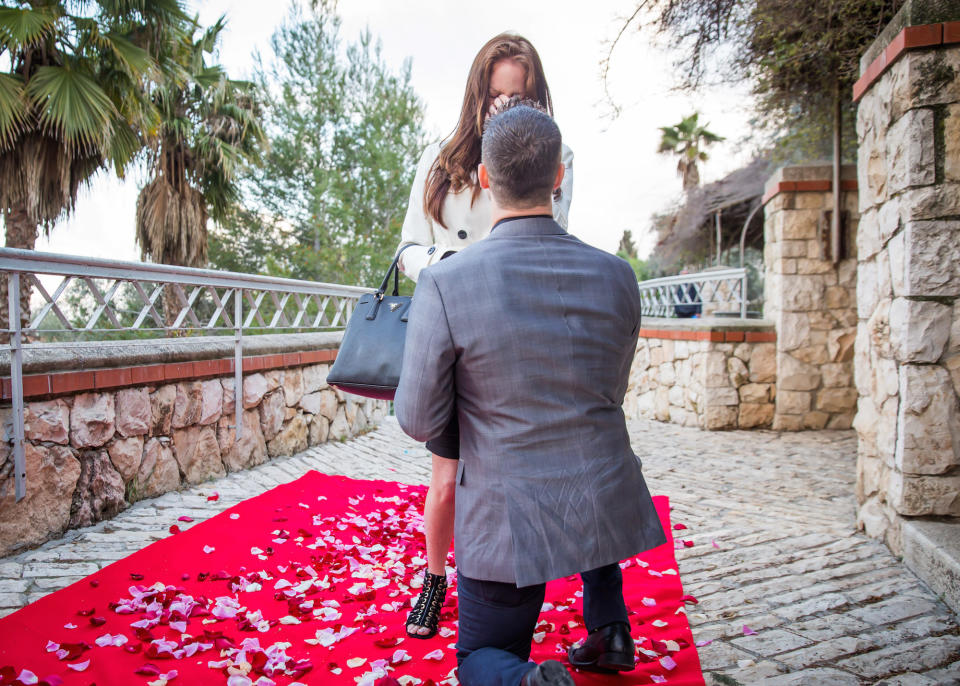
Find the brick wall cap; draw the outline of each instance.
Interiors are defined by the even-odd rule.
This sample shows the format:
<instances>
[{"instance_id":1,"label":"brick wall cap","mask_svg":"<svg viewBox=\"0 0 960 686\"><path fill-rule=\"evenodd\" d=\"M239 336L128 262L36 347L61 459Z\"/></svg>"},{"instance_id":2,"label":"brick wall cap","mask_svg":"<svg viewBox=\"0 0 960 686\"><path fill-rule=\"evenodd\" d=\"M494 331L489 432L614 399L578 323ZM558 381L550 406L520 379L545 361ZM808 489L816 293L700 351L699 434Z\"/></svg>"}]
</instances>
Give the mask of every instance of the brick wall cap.
<instances>
[{"instance_id":1,"label":"brick wall cap","mask_svg":"<svg viewBox=\"0 0 960 686\"><path fill-rule=\"evenodd\" d=\"M879 56L883 54L885 50L906 27L954 21L960 16L960 0L907 0L891 21L881 32L877 38L865 51L861 57L860 64L860 71L861 75L865 74L872 62Z\"/></svg>"},{"instance_id":2,"label":"brick wall cap","mask_svg":"<svg viewBox=\"0 0 960 686\"><path fill-rule=\"evenodd\" d=\"M833 171L831 162L813 162L808 164L798 165L789 165L777 169L765 183L765 194L775 189L782 183L805 181L821 181L832 182ZM841 166L841 180L857 180L856 164L846 164Z\"/></svg>"},{"instance_id":3,"label":"brick wall cap","mask_svg":"<svg viewBox=\"0 0 960 686\"><path fill-rule=\"evenodd\" d=\"M775 321L767 319L745 319L721 317L707 317L691 319L643 317L641 323L641 330L680 331L775 331Z\"/></svg>"},{"instance_id":4,"label":"brick wall cap","mask_svg":"<svg viewBox=\"0 0 960 686\"><path fill-rule=\"evenodd\" d=\"M110 368L196 361L231 357L234 352L234 336L207 336L205 337L171 338L125 341L66 342L51 346L47 344L27 345L23 347L23 374L33 374ZM344 332L333 332L251 335L243 337L243 351L245 356L292 353L308 350L337 349ZM10 376L10 346L0 346L0 376Z\"/></svg>"}]
</instances>

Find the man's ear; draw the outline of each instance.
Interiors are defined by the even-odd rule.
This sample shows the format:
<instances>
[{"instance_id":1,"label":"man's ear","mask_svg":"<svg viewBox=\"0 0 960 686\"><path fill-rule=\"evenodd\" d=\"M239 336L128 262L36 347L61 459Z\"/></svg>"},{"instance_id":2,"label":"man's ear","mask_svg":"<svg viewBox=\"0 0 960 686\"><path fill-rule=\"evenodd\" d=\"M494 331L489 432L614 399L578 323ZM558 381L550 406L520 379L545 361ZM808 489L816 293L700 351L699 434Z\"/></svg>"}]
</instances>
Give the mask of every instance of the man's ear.
<instances>
[{"instance_id":1,"label":"man's ear","mask_svg":"<svg viewBox=\"0 0 960 686\"><path fill-rule=\"evenodd\" d=\"M553 188L555 190L560 187L565 174L565 168L562 162L558 165L558 168Z\"/></svg>"},{"instance_id":2,"label":"man's ear","mask_svg":"<svg viewBox=\"0 0 960 686\"><path fill-rule=\"evenodd\" d=\"M490 185L488 172L484 164L480 163L478 166L478 182L481 188L488 189Z\"/></svg>"}]
</instances>

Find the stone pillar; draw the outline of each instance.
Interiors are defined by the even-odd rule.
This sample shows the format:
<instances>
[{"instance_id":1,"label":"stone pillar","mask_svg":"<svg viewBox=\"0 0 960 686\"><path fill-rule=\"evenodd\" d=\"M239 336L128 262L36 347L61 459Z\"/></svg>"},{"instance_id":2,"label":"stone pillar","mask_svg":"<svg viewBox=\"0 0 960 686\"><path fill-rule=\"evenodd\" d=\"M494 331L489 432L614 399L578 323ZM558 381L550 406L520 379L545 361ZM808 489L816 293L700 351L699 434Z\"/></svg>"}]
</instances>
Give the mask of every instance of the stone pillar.
<instances>
[{"instance_id":1,"label":"stone pillar","mask_svg":"<svg viewBox=\"0 0 960 686\"><path fill-rule=\"evenodd\" d=\"M855 94L860 97L857 126L859 145L858 170L861 218L858 239L858 325L855 362L859 404L855 425L859 436L857 493L859 526L872 536L884 538L895 552L901 553L903 518L925 516L960 517L960 416L957 397L960 390L960 77L960 21L910 26L912 16L924 16L917 8L938 3L908 2L894 23L894 30L885 32L865 56Z\"/></svg>"},{"instance_id":2,"label":"stone pillar","mask_svg":"<svg viewBox=\"0 0 960 686\"><path fill-rule=\"evenodd\" d=\"M853 381L852 363L856 333L856 261L854 240L858 218L853 165L842 169L844 228L839 261L831 257L830 218L833 203L830 165L819 164L783 167L767 183L765 195L765 292L764 317L775 322L777 335L776 346L777 378L774 430L847 429L852 425L857 396Z\"/></svg>"}]
</instances>

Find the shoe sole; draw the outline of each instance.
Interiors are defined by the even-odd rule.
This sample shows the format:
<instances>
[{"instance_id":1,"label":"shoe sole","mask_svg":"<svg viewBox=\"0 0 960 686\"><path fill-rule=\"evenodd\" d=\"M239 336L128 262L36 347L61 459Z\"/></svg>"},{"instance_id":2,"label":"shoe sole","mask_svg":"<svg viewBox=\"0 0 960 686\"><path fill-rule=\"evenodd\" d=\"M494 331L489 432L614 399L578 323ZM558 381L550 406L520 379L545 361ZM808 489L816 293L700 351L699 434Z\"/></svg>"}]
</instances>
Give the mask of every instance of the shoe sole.
<instances>
[{"instance_id":1,"label":"shoe sole","mask_svg":"<svg viewBox=\"0 0 960 686\"><path fill-rule=\"evenodd\" d=\"M633 671L636 667L636 663L633 659L629 662L624 661L624 655L616 653L606 653L601 655L595 660L591 662L577 662L574 658L571 650L568 656L571 665L579 669L587 671L593 671L603 673L613 673L629 671Z\"/></svg>"}]
</instances>

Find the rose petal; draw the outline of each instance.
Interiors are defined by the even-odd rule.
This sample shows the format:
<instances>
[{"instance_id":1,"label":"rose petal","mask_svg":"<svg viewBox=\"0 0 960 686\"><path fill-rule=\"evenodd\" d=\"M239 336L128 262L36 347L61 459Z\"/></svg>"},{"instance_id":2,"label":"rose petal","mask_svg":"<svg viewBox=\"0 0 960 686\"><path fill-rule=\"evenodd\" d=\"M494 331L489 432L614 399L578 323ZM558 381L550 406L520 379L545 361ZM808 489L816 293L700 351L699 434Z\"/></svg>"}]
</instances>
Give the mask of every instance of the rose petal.
<instances>
[{"instance_id":1,"label":"rose petal","mask_svg":"<svg viewBox=\"0 0 960 686\"><path fill-rule=\"evenodd\" d=\"M37 676L32 672L28 670L23 669L18 676L17 680L26 685L30 685L37 684L39 680Z\"/></svg>"},{"instance_id":2,"label":"rose petal","mask_svg":"<svg viewBox=\"0 0 960 686\"><path fill-rule=\"evenodd\" d=\"M204 553L209 554L215 551L215 547L207 545L204 545L203 550Z\"/></svg>"},{"instance_id":3,"label":"rose petal","mask_svg":"<svg viewBox=\"0 0 960 686\"><path fill-rule=\"evenodd\" d=\"M660 658L659 662L665 669L670 670L674 669L678 664L669 656L665 656Z\"/></svg>"},{"instance_id":4,"label":"rose petal","mask_svg":"<svg viewBox=\"0 0 960 686\"><path fill-rule=\"evenodd\" d=\"M437 649L423 656L423 660L433 660L440 661L444 659L444 654L441 649Z\"/></svg>"},{"instance_id":5,"label":"rose petal","mask_svg":"<svg viewBox=\"0 0 960 686\"><path fill-rule=\"evenodd\" d=\"M742 629L743 635L756 635L756 632L747 625L743 625Z\"/></svg>"},{"instance_id":6,"label":"rose petal","mask_svg":"<svg viewBox=\"0 0 960 686\"><path fill-rule=\"evenodd\" d=\"M681 523L677 523L673 525L673 529L676 530L682 530L687 529L687 526Z\"/></svg>"},{"instance_id":7,"label":"rose petal","mask_svg":"<svg viewBox=\"0 0 960 686\"><path fill-rule=\"evenodd\" d=\"M90 659L77 663L68 663L67 667L78 672L86 670L90 664Z\"/></svg>"},{"instance_id":8,"label":"rose petal","mask_svg":"<svg viewBox=\"0 0 960 686\"><path fill-rule=\"evenodd\" d=\"M183 516L178 517L178 521L187 522L192 522L195 520L191 517L185 515Z\"/></svg>"},{"instance_id":9,"label":"rose petal","mask_svg":"<svg viewBox=\"0 0 960 686\"><path fill-rule=\"evenodd\" d=\"M218 492L214 492L214 493L207 497L207 501L211 502L215 502L219 500L219 494ZM230 686L234 686L232 683Z\"/></svg>"},{"instance_id":10,"label":"rose petal","mask_svg":"<svg viewBox=\"0 0 960 686\"><path fill-rule=\"evenodd\" d=\"M643 597L641 602L644 606L651 607L655 606L657 604L655 599L647 597Z\"/></svg>"}]
</instances>

